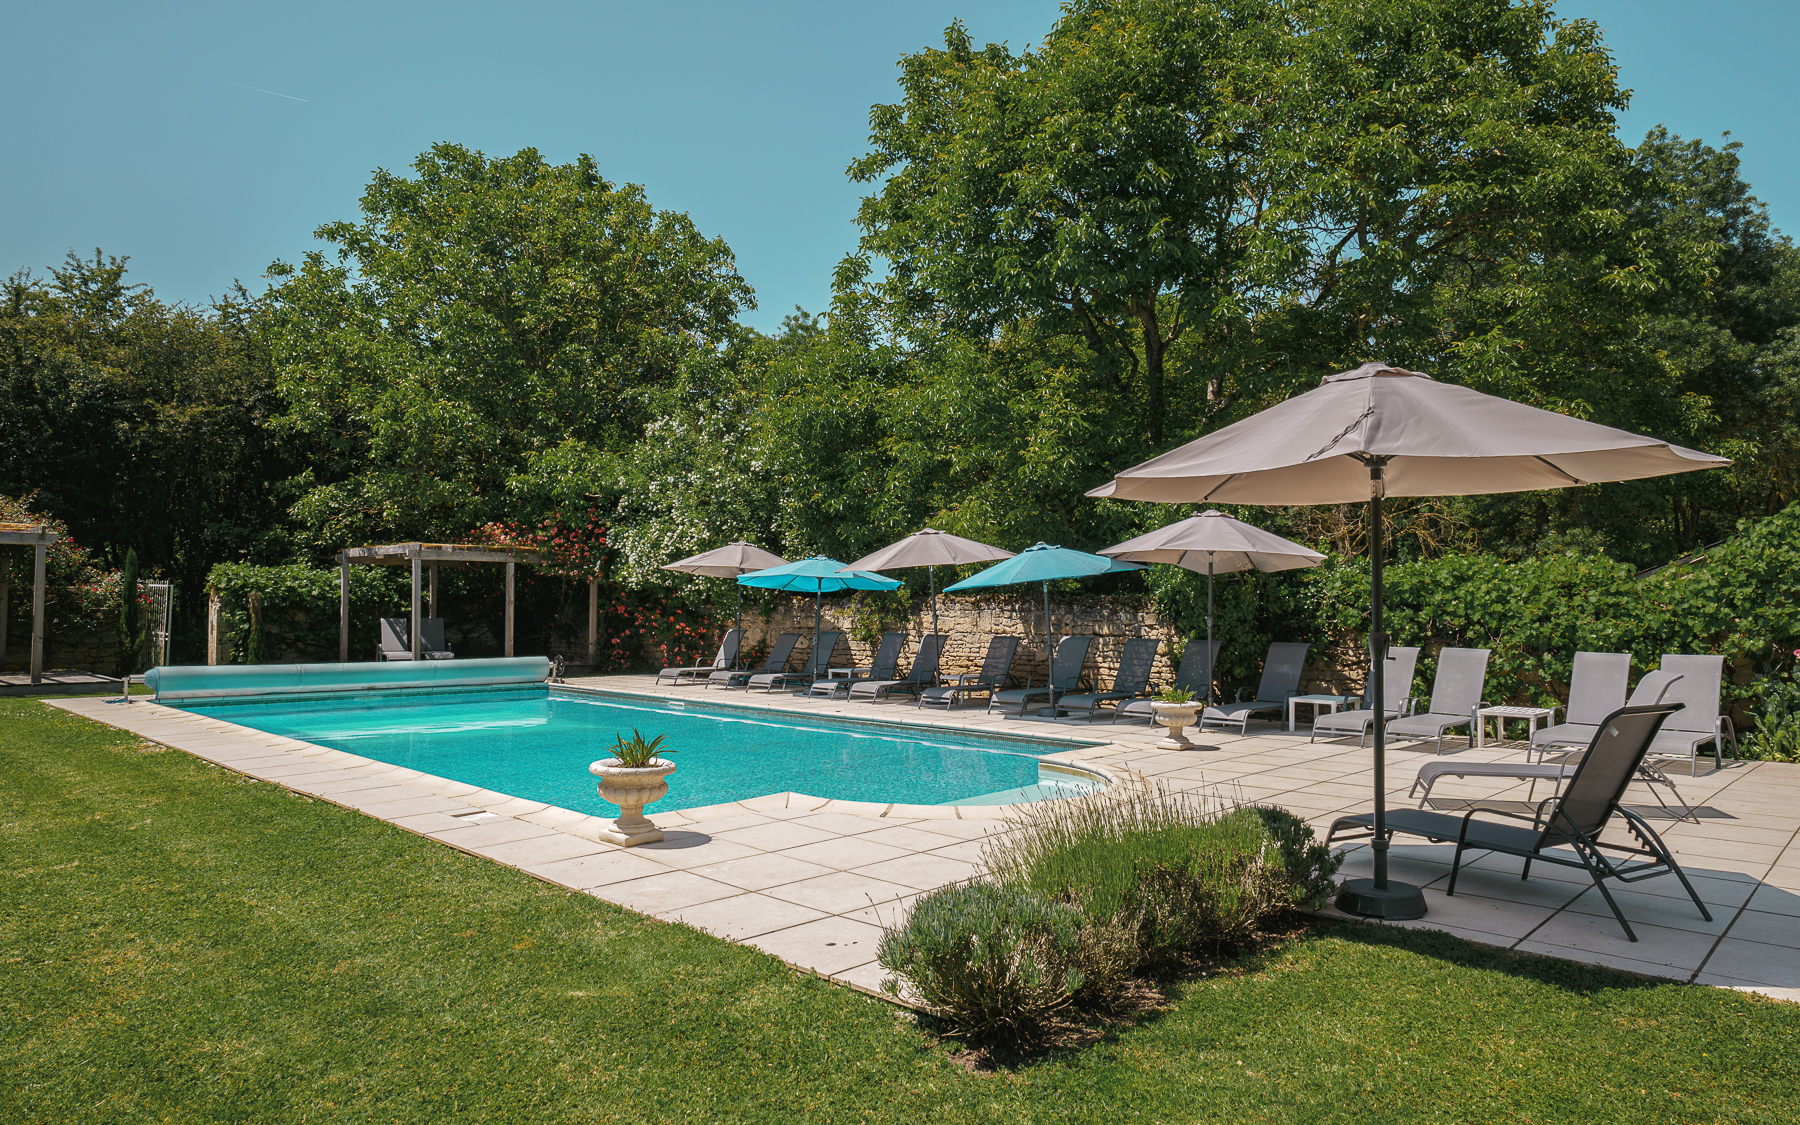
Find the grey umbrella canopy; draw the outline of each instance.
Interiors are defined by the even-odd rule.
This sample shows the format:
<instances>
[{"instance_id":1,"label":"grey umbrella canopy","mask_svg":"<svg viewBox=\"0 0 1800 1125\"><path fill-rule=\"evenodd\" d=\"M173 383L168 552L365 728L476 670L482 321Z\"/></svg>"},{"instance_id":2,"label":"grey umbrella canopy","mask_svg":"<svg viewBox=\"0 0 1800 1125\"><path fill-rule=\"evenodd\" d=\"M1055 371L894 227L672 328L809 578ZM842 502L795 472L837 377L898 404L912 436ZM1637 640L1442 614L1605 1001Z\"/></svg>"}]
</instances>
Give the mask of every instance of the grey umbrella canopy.
<instances>
[{"instance_id":1,"label":"grey umbrella canopy","mask_svg":"<svg viewBox=\"0 0 1800 1125\"><path fill-rule=\"evenodd\" d=\"M747 542L735 541L726 546L664 565L662 569L713 577L734 578L746 573L784 565L788 561ZM736 627L741 629L741 612L742 586L737 589Z\"/></svg>"},{"instance_id":2,"label":"grey umbrella canopy","mask_svg":"<svg viewBox=\"0 0 1800 1125\"><path fill-rule=\"evenodd\" d=\"M1014 557L1015 553L935 529L925 528L849 564L845 570L878 571L926 566L929 572L932 609L932 633L938 633L937 594L935 583L935 567L996 561Z\"/></svg>"},{"instance_id":3,"label":"grey umbrella canopy","mask_svg":"<svg viewBox=\"0 0 1800 1125\"><path fill-rule=\"evenodd\" d=\"M1268 505L1340 504L1367 500L1371 548L1371 656L1385 651L1382 617L1382 497L1505 493L1634 479L1727 466L1727 459L1487 395L1384 364L1374 363L1326 377L1321 386L1118 474L1088 495L1142 501ZM1348 912L1399 919L1422 917L1426 906L1418 888L1389 880L1385 816L1385 717L1379 703L1374 709L1374 879L1349 881L1337 904ZM1372 659L1372 698L1384 701L1382 659Z\"/></svg>"},{"instance_id":4,"label":"grey umbrella canopy","mask_svg":"<svg viewBox=\"0 0 1800 1125\"><path fill-rule=\"evenodd\" d=\"M1200 514L1101 550L1098 554L1127 561L1174 565L1207 574L1207 639L1210 652L1213 635L1213 575L1246 571L1273 572L1319 565L1325 555L1211 509ZM1211 704L1212 676L1208 668L1207 703Z\"/></svg>"}]
</instances>

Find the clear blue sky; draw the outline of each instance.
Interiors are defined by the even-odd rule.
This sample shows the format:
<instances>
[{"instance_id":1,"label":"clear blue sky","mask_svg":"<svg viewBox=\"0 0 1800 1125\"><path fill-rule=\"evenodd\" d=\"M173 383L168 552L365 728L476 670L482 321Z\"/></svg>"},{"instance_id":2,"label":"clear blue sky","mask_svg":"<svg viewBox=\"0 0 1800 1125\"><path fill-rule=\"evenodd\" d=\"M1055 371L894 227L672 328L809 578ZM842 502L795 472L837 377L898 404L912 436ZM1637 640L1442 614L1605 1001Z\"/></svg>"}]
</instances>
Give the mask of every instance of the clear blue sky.
<instances>
[{"instance_id":1,"label":"clear blue sky","mask_svg":"<svg viewBox=\"0 0 1800 1125\"><path fill-rule=\"evenodd\" d=\"M59 262L68 250L130 255L133 276L169 299L203 301L239 278L255 289L268 262L304 254L319 223L356 217L356 201L373 168L401 169L435 141L455 141L498 155L533 145L558 163L589 151L611 179L644 184L655 206L688 212L703 231L726 238L760 301L748 322L769 330L797 303L817 312L828 304L831 266L854 244L857 192L842 170L865 147L868 106L895 99L895 62L902 53L941 43L941 28L960 16L978 41L1035 42L1057 15L1049 0L947 0L762 3L663 0L657 3L260 3L9 3L0 19L0 61L9 103L0 126L0 273ZM1714 142L1728 128L1743 143L1747 177L1785 229L1800 224L1800 141L1791 59L1800 43L1800 3L1764 0L1563 0L1559 12L1600 22L1635 96L1620 131L1633 144L1654 123Z\"/></svg>"}]
</instances>

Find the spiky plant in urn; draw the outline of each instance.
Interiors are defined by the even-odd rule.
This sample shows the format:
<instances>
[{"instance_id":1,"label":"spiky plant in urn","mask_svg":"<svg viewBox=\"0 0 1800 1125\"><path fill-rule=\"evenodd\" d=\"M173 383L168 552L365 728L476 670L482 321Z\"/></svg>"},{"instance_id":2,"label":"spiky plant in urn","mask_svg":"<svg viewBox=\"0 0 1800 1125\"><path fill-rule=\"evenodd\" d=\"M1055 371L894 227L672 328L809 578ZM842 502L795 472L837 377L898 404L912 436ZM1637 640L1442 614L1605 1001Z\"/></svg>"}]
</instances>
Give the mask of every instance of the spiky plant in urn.
<instances>
[{"instance_id":1,"label":"spiky plant in urn","mask_svg":"<svg viewBox=\"0 0 1800 1125\"><path fill-rule=\"evenodd\" d=\"M666 778L678 767L658 754L674 752L662 747L665 735L648 740L634 727L630 741L616 735L612 757L591 763L589 772L600 778L598 792L603 799L620 807L620 814L599 838L628 847L663 840L665 835L643 813L644 806L665 797L669 788Z\"/></svg>"}]
</instances>

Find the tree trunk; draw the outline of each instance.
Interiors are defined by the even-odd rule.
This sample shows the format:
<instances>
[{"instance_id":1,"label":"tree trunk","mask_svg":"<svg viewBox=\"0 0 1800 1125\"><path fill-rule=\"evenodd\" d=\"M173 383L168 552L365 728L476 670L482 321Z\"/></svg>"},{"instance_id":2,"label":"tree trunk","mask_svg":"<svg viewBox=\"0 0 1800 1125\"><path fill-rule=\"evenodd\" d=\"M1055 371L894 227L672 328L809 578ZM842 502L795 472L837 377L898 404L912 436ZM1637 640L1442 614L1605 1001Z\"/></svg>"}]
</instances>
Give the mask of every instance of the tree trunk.
<instances>
[{"instance_id":1,"label":"tree trunk","mask_svg":"<svg viewBox=\"0 0 1800 1125\"><path fill-rule=\"evenodd\" d=\"M1161 444L1165 436L1166 405L1164 399L1164 354L1167 344L1162 338L1153 294L1147 301L1140 303L1137 314L1142 330L1145 357L1144 376L1145 403L1148 414L1148 439L1153 446Z\"/></svg>"}]
</instances>

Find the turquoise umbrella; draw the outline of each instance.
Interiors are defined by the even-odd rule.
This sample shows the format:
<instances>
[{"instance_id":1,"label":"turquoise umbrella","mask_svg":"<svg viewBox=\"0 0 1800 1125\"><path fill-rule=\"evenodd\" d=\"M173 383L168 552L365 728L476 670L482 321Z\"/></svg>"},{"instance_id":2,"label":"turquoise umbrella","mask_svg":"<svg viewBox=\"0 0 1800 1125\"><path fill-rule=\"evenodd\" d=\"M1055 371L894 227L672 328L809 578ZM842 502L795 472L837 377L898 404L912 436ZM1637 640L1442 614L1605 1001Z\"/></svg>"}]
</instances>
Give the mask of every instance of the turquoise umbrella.
<instances>
[{"instance_id":1,"label":"turquoise umbrella","mask_svg":"<svg viewBox=\"0 0 1800 1125\"><path fill-rule=\"evenodd\" d=\"M1043 590L1049 684L1054 685L1054 639L1051 634L1048 582L1055 579L1088 577L1106 573L1140 570L1145 567L1097 555L1040 542L1017 555L947 588L946 593L1034 581L1042 582Z\"/></svg>"},{"instance_id":2,"label":"turquoise umbrella","mask_svg":"<svg viewBox=\"0 0 1800 1125\"><path fill-rule=\"evenodd\" d=\"M892 590L902 586L901 581L866 572L847 570L843 563L821 555L782 565L740 575L737 580L740 585L794 592L815 592L815 642L820 629L822 611L820 601L823 592L839 592L845 590Z\"/></svg>"}]
</instances>

